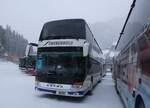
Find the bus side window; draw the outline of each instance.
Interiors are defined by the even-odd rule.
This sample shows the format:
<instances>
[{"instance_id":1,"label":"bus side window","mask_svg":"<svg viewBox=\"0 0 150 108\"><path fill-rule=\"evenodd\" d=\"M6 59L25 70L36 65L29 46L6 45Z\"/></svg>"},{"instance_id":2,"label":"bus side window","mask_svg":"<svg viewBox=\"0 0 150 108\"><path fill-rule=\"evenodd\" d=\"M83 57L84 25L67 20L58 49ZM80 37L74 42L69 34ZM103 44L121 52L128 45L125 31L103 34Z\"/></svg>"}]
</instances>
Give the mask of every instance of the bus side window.
<instances>
[{"instance_id":1,"label":"bus side window","mask_svg":"<svg viewBox=\"0 0 150 108\"><path fill-rule=\"evenodd\" d=\"M145 35L144 35L138 40L139 50L139 58L140 62L139 60L140 66L141 68L143 73L146 74L150 72L149 69L150 71L149 66L150 66L149 61L150 57L147 55L149 55L147 51L149 51L149 49L148 42L149 44L148 40L149 41L147 36Z\"/></svg>"},{"instance_id":2,"label":"bus side window","mask_svg":"<svg viewBox=\"0 0 150 108\"><path fill-rule=\"evenodd\" d=\"M135 42L131 47L131 55L132 63L135 63L137 60L137 50Z\"/></svg>"},{"instance_id":3,"label":"bus side window","mask_svg":"<svg viewBox=\"0 0 150 108\"><path fill-rule=\"evenodd\" d=\"M92 63L92 61L89 60L88 63L88 68L90 69L92 65L91 61Z\"/></svg>"},{"instance_id":4,"label":"bus side window","mask_svg":"<svg viewBox=\"0 0 150 108\"><path fill-rule=\"evenodd\" d=\"M121 78L120 65L121 64L117 64L117 70L116 71L119 78Z\"/></svg>"},{"instance_id":5,"label":"bus side window","mask_svg":"<svg viewBox=\"0 0 150 108\"><path fill-rule=\"evenodd\" d=\"M150 45L150 29L149 29L146 34L146 35L148 39Z\"/></svg>"},{"instance_id":6,"label":"bus side window","mask_svg":"<svg viewBox=\"0 0 150 108\"><path fill-rule=\"evenodd\" d=\"M139 46L139 50L142 51L147 47L147 41L145 36L142 36L138 41Z\"/></svg>"}]
</instances>

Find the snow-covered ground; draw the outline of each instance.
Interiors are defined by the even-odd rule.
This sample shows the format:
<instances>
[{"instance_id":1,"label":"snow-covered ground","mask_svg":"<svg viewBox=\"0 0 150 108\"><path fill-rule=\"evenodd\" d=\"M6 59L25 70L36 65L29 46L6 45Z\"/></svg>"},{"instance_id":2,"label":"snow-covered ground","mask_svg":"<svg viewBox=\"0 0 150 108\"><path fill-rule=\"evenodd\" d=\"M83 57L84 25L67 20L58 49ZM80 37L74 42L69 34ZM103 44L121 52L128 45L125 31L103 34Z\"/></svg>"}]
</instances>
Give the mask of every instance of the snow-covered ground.
<instances>
[{"instance_id":1,"label":"snow-covered ground","mask_svg":"<svg viewBox=\"0 0 150 108\"><path fill-rule=\"evenodd\" d=\"M92 95L91 96L87 96L84 98L72 98L68 97L52 96L44 94L38 93L34 90L34 77L32 76L28 76L24 74L19 70L17 65L9 62L0 61L0 108L124 108L120 99L116 93L115 91L113 82L110 74L109 74L103 79L102 83L98 84L94 90Z\"/></svg>"}]
</instances>

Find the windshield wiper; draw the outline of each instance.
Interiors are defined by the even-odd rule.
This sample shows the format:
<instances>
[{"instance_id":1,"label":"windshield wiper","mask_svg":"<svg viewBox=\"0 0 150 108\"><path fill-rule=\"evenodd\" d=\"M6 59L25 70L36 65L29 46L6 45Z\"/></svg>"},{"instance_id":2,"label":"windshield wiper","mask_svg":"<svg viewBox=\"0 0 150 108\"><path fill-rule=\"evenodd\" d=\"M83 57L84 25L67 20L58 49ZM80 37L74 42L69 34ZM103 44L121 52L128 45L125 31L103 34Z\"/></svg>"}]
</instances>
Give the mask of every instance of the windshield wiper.
<instances>
[{"instance_id":1,"label":"windshield wiper","mask_svg":"<svg viewBox=\"0 0 150 108\"><path fill-rule=\"evenodd\" d=\"M50 75L56 75L56 71L48 71L47 74Z\"/></svg>"}]
</instances>

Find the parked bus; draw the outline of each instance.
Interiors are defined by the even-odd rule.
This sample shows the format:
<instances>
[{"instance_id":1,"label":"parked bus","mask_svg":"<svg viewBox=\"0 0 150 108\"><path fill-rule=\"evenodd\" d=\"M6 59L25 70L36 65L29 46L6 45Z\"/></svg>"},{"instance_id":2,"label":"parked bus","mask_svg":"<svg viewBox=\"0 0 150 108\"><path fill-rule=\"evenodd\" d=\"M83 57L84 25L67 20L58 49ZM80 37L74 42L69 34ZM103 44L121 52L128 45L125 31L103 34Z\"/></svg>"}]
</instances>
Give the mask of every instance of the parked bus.
<instances>
[{"instance_id":1,"label":"parked bus","mask_svg":"<svg viewBox=\"0 0 150 108\"><path fill-rule=\"evenodd\" d=\"M35 69L36 63L37 49L37 44L33 43L29 43L26 48L25 55L25 56L19 59L19 65L20 69L28 74L33 75L35 75L36 74Z\"/></svg>"},{"instance_id":2,"label":"parked bus","mask_svg":"<svg viewBox=\"0 0 150 108\"><path fill-rule=\"evenodd\" d=\"M93 86L100 82L102 78L102 52L98 44L89 28L89 27L85 21L86 20L80 19L66 19L64 20L60 20L49 22L45 24L44 25L40 36L38 45L37 62L36 69L37 73L36 78L36 83L35 87L38 91L42 91L49 94L56 95L68 96L77 97L81 97L85 95L88 91L92 91Z\"/></svg>"},{"instance_id":3,"label":"parked bus","mask_svg":"<svg viewBox=\"0 0 150 108\"><path fill-rule=\"evenodd\" d=\"M26 49L26 73L30 75L36 75L35 67L36 65L37 51L37 47L38 45L34 43L29 43Z\"/></svg>"},{"instance_id":4,"label":"parked bus","mask_svg":"<svg viewBox=\"0 0 150 108\"><path fill-rule=\"evenodd\" d=\"M22 71L26 71L26 64L25 66L26 62L26 57L22 57L20 58L19 59L19 67Z\"/></svg>"},{"instance_id":5,"label":"parked bus","mask_svg":"<svg viewBox=\"0 0 150 108\"><path fill-rule=\"evenodd\" d=\"M132 3L131 9L121 33L120 38L117 43L116 50L119 54L114 59L114 76L116 88L117 91L120 95L127 108L150 108L150 0L134 0L133 5Z\"/></svg>"}]
</instances>

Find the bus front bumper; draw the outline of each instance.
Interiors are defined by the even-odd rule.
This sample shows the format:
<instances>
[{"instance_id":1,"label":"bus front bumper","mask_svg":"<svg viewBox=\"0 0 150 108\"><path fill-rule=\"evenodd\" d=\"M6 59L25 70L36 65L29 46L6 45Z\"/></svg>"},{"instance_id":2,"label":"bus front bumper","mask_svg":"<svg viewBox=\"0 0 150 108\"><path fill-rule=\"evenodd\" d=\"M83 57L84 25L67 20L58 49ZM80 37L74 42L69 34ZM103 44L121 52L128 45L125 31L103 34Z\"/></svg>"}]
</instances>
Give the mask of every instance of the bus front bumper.
<instances>
[{"instance_id":1,"label":"bus front bumper","mask_svg":"<svg viewBox=\"0 0 150 108\"><path fill-rule=\"evenodd\" d=\"M79 91L75 91L65 90L61 90L57 89L59 90L55 89L57 90L44 88L38 87L36 85L35 90L45 93L47 93L53 95L67 96L74 97L84 97L85 95L88 91L87 90Z\"/></svg>"}]
</instances>

